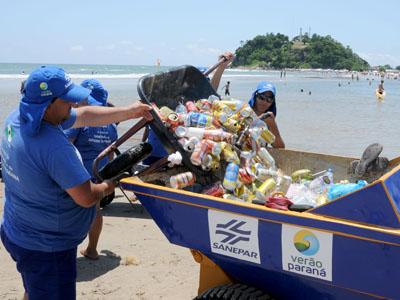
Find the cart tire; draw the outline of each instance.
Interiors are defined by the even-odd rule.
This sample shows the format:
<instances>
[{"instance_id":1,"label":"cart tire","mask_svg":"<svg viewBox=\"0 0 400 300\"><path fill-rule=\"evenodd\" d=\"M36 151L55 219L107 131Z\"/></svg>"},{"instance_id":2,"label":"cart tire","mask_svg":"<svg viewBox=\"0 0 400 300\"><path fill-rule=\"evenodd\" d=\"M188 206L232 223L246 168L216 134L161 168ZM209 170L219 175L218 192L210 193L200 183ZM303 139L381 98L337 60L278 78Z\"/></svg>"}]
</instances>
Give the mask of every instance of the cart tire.
<instances>
[{"instance_id":1,"label":"cart tire","mask_svg":"<svg viewBox=\"0 0 400 300\"><path fill-rule=\"evenodd\" d=\"M101 199L100 203L100 207L103 208L110 204L113 200L115 196L115 192L114 192Z\"/></svg>"},{"instance_id":2,"label":"cart tire","mask_svg":"<svg viewBox=\"0 0 400 300\"><path fill-rule=\"evenodd\" d=\"M99 169L99 175L102 180L111 179L116 177L124 172L129 172L132 167L150 155L152 151L152 146L148 143L142 143L135 146L126 151L119 155L111 161L106 164L100 171Z\"/></svg>"},{"instance_id":3,"label":"cart tire","mask_svg":"<svg viewBox=\"0 0 400 300\"><path fill-rule=\"evenodd\" d=\"M252 300L275 300L270 295L254 287L249 286L242 284L226 284L211 288L207 290L195 298L193 300L232 300L243 300L247 299Z\"/></svg>"}]
</instances>

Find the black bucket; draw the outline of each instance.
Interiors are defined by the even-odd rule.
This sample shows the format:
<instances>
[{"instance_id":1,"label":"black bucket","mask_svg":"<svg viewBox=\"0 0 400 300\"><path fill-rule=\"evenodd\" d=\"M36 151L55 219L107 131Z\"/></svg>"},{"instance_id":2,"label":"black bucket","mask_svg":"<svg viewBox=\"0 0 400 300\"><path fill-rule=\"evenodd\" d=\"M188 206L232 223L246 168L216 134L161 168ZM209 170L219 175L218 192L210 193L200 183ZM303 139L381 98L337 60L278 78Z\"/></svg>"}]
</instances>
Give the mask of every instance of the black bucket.
<instances>
[{"instance_id":1,"label":"black bucket","mask_svg":"<svg viewBox=\"0 0 400 300\"><path fill-rule=\"evenodd\" d=\"M166 106L174 111L179 103L185 103L188 101L195 101L201 99L207 98L211 95L218 95L211 85L209 79L205 76L196 68L192 66L181 66L165 72L161 72L145 76L139 79L138 86L138 93L143 103L148 104L155 103L159 108ZM204 184L212 182L215 182L216 178L212 172L203 170L199 167L193 165L190 160L190 156L183 148L173 133L168 130L164 125L162 121L154 111L151 111L154 119L150 126L166 149L170 154L178 150L182 156L182 161L185 166L197 176L197 181Z\"/></svg>"}]
</instances>

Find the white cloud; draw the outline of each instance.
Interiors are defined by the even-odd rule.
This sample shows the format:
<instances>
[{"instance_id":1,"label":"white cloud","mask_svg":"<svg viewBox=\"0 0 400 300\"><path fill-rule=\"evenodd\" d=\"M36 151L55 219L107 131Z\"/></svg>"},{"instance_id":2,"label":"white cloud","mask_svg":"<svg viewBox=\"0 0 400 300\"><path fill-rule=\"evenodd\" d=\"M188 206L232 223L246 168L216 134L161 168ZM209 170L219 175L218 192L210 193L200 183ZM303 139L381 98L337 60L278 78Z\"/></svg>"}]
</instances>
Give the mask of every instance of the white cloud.
<instances>
[{"instance_id":1,"label":"white cloud","mask_svg":"<svg viewBox=\"0 0 400 300\"><path fill-rule=\"evenodd\" d=\"M70 47L70 51L75 52L82 52L84 49L85 48L81 45L75 45Z\"/></svg>"}]
</instances>

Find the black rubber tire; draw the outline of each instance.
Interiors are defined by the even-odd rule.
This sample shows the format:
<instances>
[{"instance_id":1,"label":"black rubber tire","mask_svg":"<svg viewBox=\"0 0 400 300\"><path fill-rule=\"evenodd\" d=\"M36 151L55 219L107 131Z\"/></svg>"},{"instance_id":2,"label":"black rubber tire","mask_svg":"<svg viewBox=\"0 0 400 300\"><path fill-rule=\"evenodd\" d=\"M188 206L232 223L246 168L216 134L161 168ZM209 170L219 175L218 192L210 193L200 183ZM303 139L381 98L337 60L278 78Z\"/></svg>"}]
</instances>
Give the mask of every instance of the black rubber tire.
<instances>
[{"instance_id":1,"label":"black rubber tire","mask_svg":"<svg viewBox=\"0 0 400 300\"><path fill-rule=\"evenodd\" d=\"M242 284L226 284L211 288L194 298L194 300L244 300L248 299L255 300L275 300L270 295L254 287L249 286Z\"/></svg>"},{"instance_id":2,"label":"black rubber tire","mask_svg":"<svg viewBox=\"0 0 400 300\"><path fill-rule=\"evenodd\" d=\"M113 200L115 197L115 192L113 192L113 193L107 196L102 199L101 199L100 203L100 207L103 208L110 204Z\"/></svg>"},{"instance_id":3,"label":"black rubber tire","mask_svg":"<svg viewBox=\"0 0 400 300\"><path fill-rule=\"evenodd\" d=\"M99 172L99 176L100 176L102 180L110 179L115 177L124 172L129 172L132 167L136 164L143 160L152 153L152 148L151 144L147 143L142 143L131 148L123 153L119 155L111 161L106 164Z\"/></svg>"}]
</instances>

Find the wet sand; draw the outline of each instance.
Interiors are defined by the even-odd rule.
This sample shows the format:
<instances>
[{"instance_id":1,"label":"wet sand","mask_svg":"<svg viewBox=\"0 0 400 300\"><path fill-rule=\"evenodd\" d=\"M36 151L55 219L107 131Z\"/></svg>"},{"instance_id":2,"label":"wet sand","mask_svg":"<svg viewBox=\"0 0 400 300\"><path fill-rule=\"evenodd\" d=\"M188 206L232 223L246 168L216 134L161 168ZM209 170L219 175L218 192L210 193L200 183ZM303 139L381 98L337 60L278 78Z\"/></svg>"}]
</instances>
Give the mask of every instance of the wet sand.
<instances>
[{"instance_id":1,"label":"wet sand","mask_svg":"<svg viewBox=\"0 0 400 300\"><path fill-rule=\"evenodd\" d=\"M188 249L170 244L140 203L136 201L132 207L119 190L116 199L107 207L103 211L104 219L102 235L99 242L100 259L96 261L90 261L79 254L77 261L78 274L77 279L77 299L187 299L191 299L197 295L199 266L193 259ZM0 299L20 299L23 294L23 285L14 263L0 242ZM4 184L0 182L0 217L3 213L3 192ZM78 249L87 244L86 240Z\"/></svg>"}]
</instances>

